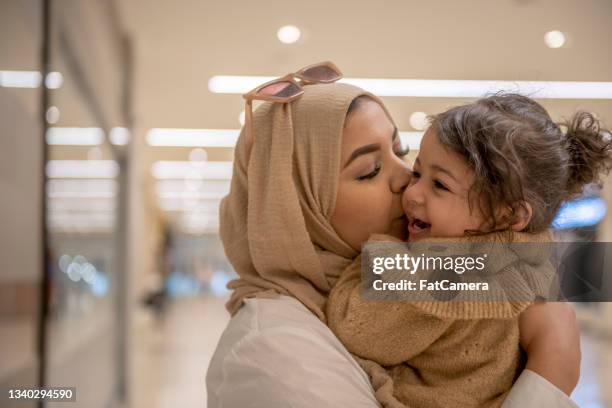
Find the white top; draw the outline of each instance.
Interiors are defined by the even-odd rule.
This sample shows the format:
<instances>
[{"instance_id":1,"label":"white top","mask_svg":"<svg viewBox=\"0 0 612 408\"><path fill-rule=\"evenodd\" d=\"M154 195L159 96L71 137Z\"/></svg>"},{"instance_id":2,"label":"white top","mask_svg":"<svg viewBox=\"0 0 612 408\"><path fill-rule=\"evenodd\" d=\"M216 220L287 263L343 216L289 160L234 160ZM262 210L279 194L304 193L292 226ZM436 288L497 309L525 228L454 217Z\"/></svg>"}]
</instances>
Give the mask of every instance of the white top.
<instances>
[{"instance_id":1,"label":"white top","mask_svg":"<svg viewBox=\"0 0 612 408\"><path fill-rule=\"evenodd\" d=\"M244 305L230 321L221 337L208 369L206 380L208 400L207 408L226 408L233 407L248 408L263 407L267 408L284 407L302 408L311 407L360 407L379 408L367 375L331 331L304 306L292 297L283 296L276 299L246 299ZM542 377L531 371L525 369L513 387L504 403L503 408L525 408L568 407L577 408L576 404L561 391Z\"/></svg>"}]
</instances>

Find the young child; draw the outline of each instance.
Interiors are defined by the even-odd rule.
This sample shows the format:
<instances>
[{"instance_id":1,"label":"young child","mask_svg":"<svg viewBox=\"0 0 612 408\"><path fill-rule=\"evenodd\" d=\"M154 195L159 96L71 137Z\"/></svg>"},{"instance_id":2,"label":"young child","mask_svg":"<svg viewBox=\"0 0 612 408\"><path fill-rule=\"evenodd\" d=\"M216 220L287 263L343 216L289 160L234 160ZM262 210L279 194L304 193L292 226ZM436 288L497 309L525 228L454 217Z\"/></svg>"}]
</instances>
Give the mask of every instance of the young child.
<instances>
[{"instance_id":1,"label":"young child","mask_svg":"<svg viewBox=\"0 0 612 408\"><path fill-rule=\"evenodd\" d=\"M561 204L581 192L585 184L596 182L612 168L612 144L610 131L603 129L592 114L580 112L564 125L555 124L541 105L529 98L514 94L499 94L462 106L456 107L433 117L431 125L424 136L414 167L413 177L403 196L403 206L408 219L409 242L518 242L537 243L550 241L549 228ZM361 256L342 274L330 295L326 311L329 326L370 376L378 400L384 407L479 407L500 406L522 368L519 329L519 315L529 303L513 310L500 302L483 302L475 308L424 306L420 303L364 301L361 295ZM546 256L534 257L532 253L527 266L535 273L546 275L551 267Z\"/></svg>"}]
</instances>

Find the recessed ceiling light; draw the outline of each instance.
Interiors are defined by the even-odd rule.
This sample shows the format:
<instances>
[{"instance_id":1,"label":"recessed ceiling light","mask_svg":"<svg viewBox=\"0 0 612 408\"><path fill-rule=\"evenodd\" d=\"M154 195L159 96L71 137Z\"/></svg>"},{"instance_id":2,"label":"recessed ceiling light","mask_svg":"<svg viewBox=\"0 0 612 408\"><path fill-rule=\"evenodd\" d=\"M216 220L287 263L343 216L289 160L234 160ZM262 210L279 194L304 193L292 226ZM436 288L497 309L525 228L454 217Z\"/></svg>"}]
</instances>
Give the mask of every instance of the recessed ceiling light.
<instances>
[{"instance_id":1,"label":"recessed ceiling light","mask_svg":"<svg viewBox=\"0 0 612 408\"><path fill-rule=\"evenodd\" d=\"M53 106L49 107L46 113L46 119L47 123L52 124L56 124L59 120L60 116L60 112L58 108L56 106Z\"/></svg>"},{"instance_id":2,"label":"recessed ceiling light","mask_svg":"<svg viewBox=\"0 0 612 408\"><path fill-rule=\"evenodd\" d=\"M130 133L128 129L123 127L115 127L111 129L109 135L109 139L113 145L125 145L129 142L130 138Z\"/></svg>"},{"instance_id":3,"label":"recessed ceiling light","mask_svg":"<svg viewBox=\"0 0 612 408\"><path fill-rule=\"evenodd\" d=\"M550 48L560 48L565 44L566 40L565 36L562 32L557 30L547 32L544 36L544 40L546 45Z\"/></svg>"},{"instance_id":4,"label":"recessed ceiling light","mask_svg":"<svg viewBox=\"0 0 612 408\"><path fill-rule=\"evenodd\" d=\"M195 148L190 151L189 156L189 161L198 162L206 161L207 159L207 151L201 148Z\"/></svg>"},{"instance_id":5,"label":"recessed ceiling light","mask_svg":"<svg viewBox=\"0 0 612 408\"><path fill-rule=\"evenodd\" d=\"M414 112L410 115L409 122L412 128L419 131L423 130L427 127L428 123L427 114L423 112L417 111L415 112Z\"/></svg>"},{"instance_id":6,"label":"recessed ceiling light","mask_svg":"<svg viewBox=\"0 0 612 408\"><path fill-rule=\"evenodd\" d=\"M280 28L277 32L277 36L280 41L285 44L292 44L298 41L301 36L301 32L298 27L291 25L287 25Z\"/></svg>"}]
</instances>

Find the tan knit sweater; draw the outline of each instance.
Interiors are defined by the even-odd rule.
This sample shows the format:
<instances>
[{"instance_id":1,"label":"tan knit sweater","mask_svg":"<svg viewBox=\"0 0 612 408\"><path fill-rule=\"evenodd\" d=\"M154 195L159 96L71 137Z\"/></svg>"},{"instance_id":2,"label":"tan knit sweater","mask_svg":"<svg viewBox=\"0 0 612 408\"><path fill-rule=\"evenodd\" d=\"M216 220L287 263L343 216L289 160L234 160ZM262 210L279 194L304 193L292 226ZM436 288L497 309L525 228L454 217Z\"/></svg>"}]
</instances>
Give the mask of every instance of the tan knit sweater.
<instances>
[{"instance_id":1,"label":"tan knit sweater","mask_svg":"<svg viewBox=\"0 0 612 408\"><path fill-rule=\"evenodd\" d=\"M499 407L522 368L518 321L519 314L530 302L523 302L511 308L499 303L483 302L474 307L461 307L460 302L443 302L445 307L439 307L433 303L428 306L421 302L400 302L366 301L361 296L361 255L342 274L330 295L326 309L329 326L369 375L378 400L385 407ZM554 278L554 272L546 254L535 258L530 253L528 270L550 283ZM514 251L508 258L508 262L497 262L505 268L518 267ZM547 234L538 236L521 235L523 240L543 241L549 238ZM482 316L484 311L485 315L502 316L506 318L472 318ZM475 315L469 310L480 310Z\"/></svg>"}]
</instances>

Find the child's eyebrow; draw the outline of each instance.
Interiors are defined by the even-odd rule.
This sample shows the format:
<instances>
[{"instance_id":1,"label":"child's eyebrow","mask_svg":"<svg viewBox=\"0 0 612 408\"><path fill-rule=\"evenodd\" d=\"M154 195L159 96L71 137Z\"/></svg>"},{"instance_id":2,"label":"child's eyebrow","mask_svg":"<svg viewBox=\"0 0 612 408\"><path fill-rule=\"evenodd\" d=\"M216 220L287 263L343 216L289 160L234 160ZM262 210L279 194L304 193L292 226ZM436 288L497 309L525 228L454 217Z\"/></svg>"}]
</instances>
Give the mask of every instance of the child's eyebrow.
<instances>
[{"instance_id":1,"label":"child's eyebrow","mask_svg":"<svg viewBox=\"0 0 612 408\"><path fill-rule=\"evenodd\" d=\"M458 183L460 183L458 179L447 169L437 164L433 164L430 166L433 170L438 171L447 174L447 175Z\"/></svg>"}]
</instances>

